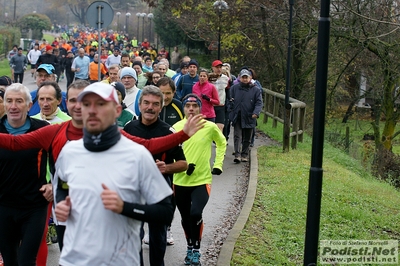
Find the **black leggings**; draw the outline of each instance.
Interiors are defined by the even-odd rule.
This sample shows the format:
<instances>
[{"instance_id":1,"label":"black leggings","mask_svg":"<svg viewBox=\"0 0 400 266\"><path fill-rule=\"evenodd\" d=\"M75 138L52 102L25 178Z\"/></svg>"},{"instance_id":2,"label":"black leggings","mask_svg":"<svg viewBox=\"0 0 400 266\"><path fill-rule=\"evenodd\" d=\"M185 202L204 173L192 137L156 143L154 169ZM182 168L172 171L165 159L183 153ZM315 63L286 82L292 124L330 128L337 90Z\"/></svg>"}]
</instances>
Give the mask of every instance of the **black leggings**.
<instances>
[{"instance_id":1,"label":"black leggings","mask_svg":"<svg viewBox=\"0 0 400 266\"><path fill-rule=\"evenodd\" d=\"M24 73L14 73L14 83L21 83L22 85L24 77Z\"/></svg>"},{"instance_id":2,"label":"black leggings","mask_svg":"<svg viewBox=\"0 0 400 266\"><path fill-rule=\"evenodd\" d=\"M174 191L176 203L178 209L180 213L182 218L181 222L185 233L188 246L193 246L194 249L200 249L200 244L202 235L203 227L202 213L208 201L211 189L211 185L205 185L201 185L192 187L187 187L174 185Z\"/></svg>"},{"instance_id":3,"label":"black leggings","mask_svg":"<svg viewBox=\"0 0 400 266\"><path fill-rule=\"evenodd\" d=\"M0 252L3 258L5 266L36 266L36 259L43 235L46 221L48 205L43 205L45 206L28 209L22 209L0 206Z\"/></svg>"},{"instance_id":4,"label":"black leggings","mask_svg":"<svg viewBox=\"0 0 400 266\"><path fill-rule=\"evenodd\" d=\"M66 226L64 225L56 225L57 241L59 246L60 252L62 251L63 247L63 242Z\"/></svg>"}]
</instances>

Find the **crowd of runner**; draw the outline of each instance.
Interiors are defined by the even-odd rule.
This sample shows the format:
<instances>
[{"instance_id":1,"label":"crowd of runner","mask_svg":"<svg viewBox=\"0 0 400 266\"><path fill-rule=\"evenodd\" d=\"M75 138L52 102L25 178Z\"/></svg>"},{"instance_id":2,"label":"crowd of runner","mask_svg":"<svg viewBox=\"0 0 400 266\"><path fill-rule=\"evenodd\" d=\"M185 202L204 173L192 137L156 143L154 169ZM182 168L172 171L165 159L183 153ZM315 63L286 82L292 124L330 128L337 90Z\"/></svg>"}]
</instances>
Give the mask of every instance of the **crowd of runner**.
<instances>
[{"instance_id":1,"label":"crowd of runner","mask_svg":"<svg viewBox=\"0 0 400 266\"><path fill-rule=\"evenodd\" d=\"M210 196L212 176L223 173L223 163L231 126L234 130L234 163L249 162L249 150L253 143L256 123L262 108L262 90L252 68L242 67L237 78L231 74L230 63L214 60L209 66L201 67L196 59L181 55L177 47L170 54L162 47L159 51L145 39L140 42L125 35L112 32L101 32L101 44L96 31L84 31L76 29L51 40L34 40L26 56L17 45L8 54L13 77L0 77L0 155L8 159L0 161L0 251L6 265L46 265L47 251L46 235L50 216L54 221L61 254L60 265L144 265L140 243L149 244L150 265L163 265L166 246L174 244L170 226L176 206L180 212L187 245L183 261L185 265L201 265L200 245L203 227L203 210ZM29 65L38 89L31 92L23 85L23 77ZM67 78L67 93L63 92L57 83L62 78ZM215 161L210 166L211 152L215 148ZM143 222L148 222L148 233L144 233ZM133 142L145 145L152 155L143 148ZM34 228L35 234L28 228Z\"/></svg>"}]
</instances>

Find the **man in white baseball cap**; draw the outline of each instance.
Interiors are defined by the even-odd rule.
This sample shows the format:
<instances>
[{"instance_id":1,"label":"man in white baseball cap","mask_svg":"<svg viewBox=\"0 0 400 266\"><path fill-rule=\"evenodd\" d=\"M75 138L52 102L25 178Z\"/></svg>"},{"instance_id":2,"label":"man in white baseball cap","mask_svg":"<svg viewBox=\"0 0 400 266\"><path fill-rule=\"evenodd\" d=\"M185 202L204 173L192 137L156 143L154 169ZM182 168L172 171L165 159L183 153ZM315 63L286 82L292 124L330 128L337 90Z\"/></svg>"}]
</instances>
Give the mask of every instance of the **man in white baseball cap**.
<instances>
[{"instance_id":1,"label":"man in white baseball cap","mask_svg":"<svg viewBox=\"0 0 400 266\"><path fill-rule=\"evenodd\" d=\"M115 121L121 113L122 108L118 101L117 93L113 86L99 82L88 86L78 96L81 106L84 131L83 139L67 143L63 148L56 162L56 173L55 177L56 199L58 190L57 183L59 179L67 183L69 187L69 195L56 205L56 216L59 221L66 222L66 229L63 248L60 259L59 265L103 265L111 262L115 265L140 265L139 252L141 248L140 233L140 228L142 221L169 224L172 220L174 210L170 198L172 191L158 169L150 153L145 147L131 141L121 134ZM92 223L96 221L96 230L87 230L87 225ZM140 154L140 156L130 156L133 154Z\"/></svg>"}]
</instances>

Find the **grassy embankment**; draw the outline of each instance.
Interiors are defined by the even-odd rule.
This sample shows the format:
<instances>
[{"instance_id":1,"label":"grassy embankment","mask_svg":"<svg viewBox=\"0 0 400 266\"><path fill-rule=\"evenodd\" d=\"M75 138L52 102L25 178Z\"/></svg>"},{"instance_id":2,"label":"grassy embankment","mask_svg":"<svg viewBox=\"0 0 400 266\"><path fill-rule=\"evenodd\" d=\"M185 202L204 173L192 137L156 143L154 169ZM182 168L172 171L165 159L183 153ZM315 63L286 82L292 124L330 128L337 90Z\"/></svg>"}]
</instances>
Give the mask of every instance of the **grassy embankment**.
<instances>
[{"instance_id":1,"label":"grassy embankment","mask_svg":"<svg viewBox=\"0 0 400 266\"><path fill-rule=\"evenodd\" d=\"M292 150L288 153L282 153L282 147L263 147L258 149L258 158L259 166L257 194L249 219L236 244L231 265L302 265L304 246L309 169L310 165L312 143L310 137L305 137L304 142L299 144L297 150ZM323 186L320 231L320 240L360 240L383 239L400 239L400 193L387 183L381 182L372 177L360 163L343 152L325 143L324 147L323 176ZM276 140L282 140L282 128L272 129L271 123L264 125L261 122L259 128Z\"/></svg>"}]
</instances>

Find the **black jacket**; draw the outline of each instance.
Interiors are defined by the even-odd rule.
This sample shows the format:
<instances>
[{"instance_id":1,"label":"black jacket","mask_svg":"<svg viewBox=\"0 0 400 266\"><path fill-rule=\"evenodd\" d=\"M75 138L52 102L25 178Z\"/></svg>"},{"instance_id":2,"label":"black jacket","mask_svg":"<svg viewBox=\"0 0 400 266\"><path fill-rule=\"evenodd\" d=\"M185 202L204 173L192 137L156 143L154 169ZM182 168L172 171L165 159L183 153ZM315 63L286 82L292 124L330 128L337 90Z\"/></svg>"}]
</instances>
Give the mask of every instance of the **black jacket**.
<instances>
[{"instance_id":1,"label":"black jacket","mask_svg":"<svg viewBox=\"0 0 400 266\"><path fill-rule=\"evenodd\" d=\"M253 113L259 116L262 109L263 104L261 92L261 89L257 86L253 84L246 84L240 83L233 85L230 89L229 118L233 125L237 121L241 123L241 128L252 128L256 126L257 119L252 117Z\"/></svg>"},{"instance_id":2,"label":"black jacket","mask_svg":"<svg viewBox=\"0 0 400 266\"><path fill-rule=\"evenodd\" d=\"M0 205L8 207L24 209L39 207L48 204L47 200L43 196L42 192L39 191L42 185L47 183L46 178L47 152L41 149L33 149L18 151L11 151L3 149L0 149ZM28 117L31 122L31 126L27 133L36 130L49 124L45 121L35 119ZM5 115L0 122L0 133L8 133L4 125L4 121L8 118Z\"/></svg>"},{"instance_id":3,"label":"black jacket","mask_svg":"<svg viewBox=\"0 0 400 266\"><path fill-rule=\"evenodd\" d=\"M148 126L143 124L141 121L141 115L138 120L134 120L129 123L125 126L124 131L134 136L137 136L142 138L147 139L164 136L174 133L174 132L171 126L159 119L154 123ZM165 152L153 155L154 160L158 160L163 161L167 164L173 163L175 159L175 161L182 160L186 160L181 146L177 146ZM172 175L164 175L169 183L172 179Z\"/></svg>"},{"instance_id":4,"label":"black jacket","mask_svg":"<svg viewBox=\"0 0 400 266\"><path fill-rule=\"evenodd\" d=\"M40 55L37 61L36 66L37 67L41 65L42 64L49 64L53 65L54 68L58 67L59 63L60 63L58 59L55 55L51 54L45 54L47 53Z\"/></svg>"},{"instance_id":5,"label":"black jacket","mask_svg":"<svg viewBox=\"0 0 400 266\"><path fill-rule=\"evenodd\" d=\"M172 126L176 123L184 118L184 115L182 103L178 100L173 98L171 103L167 106L164 106L160 113L159 118L160 116L161 120Z\"/></svg>"}]
</instances>

